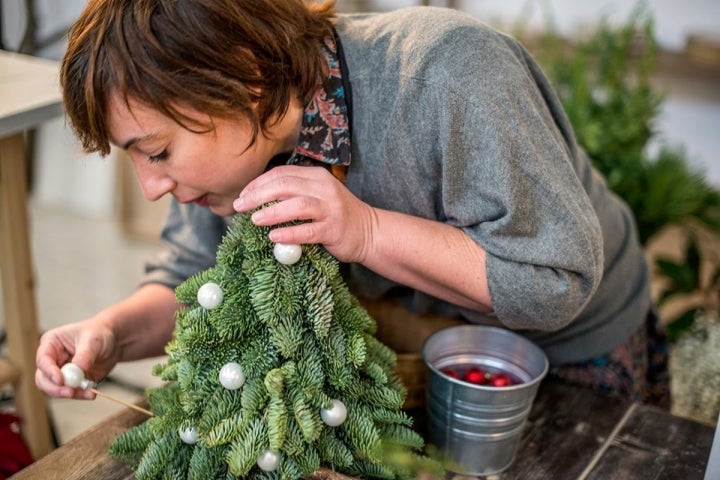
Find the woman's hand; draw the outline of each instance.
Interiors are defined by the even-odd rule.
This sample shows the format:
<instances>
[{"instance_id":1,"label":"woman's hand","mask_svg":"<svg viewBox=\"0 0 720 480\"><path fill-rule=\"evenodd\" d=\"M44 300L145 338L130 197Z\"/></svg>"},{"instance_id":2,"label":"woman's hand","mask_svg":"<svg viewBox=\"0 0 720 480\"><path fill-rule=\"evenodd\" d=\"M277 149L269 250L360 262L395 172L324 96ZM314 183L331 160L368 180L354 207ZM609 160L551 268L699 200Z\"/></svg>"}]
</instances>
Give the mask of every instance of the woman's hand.
<instances>
[{"instance_id":1,"label":"woman's hand","mask_svg":"<svg viewBox=\"0 0 720 480\"><path fill-rule=\"evenodd\" d=\"M356 197L326 169L321 167L279 166L263 174L248 184L233 205L238 212L246 212L272 201L279 201L254 213L251 220L258 226L270 226L297 220L305 221L295 226L274 228L270 233L270 239L277 243L302 244L321 244L333 255L341 261L363 263L372 247L373 231L376 224L376 216L373 208Z\"/></svg>"},{"instance_id":2,"label":"woman's hand","mask_svg":"<svg viewBox=\"0 0 720 480\"><path fill-rule=\"evenodd\" d=\"M36 384L39 389L51 396L60 397L90 399L96 396L91 392L65 386L60 368L67 363L71 362L79 366L85 373L86 378L96 382L103 379L121 358L121 352L114 334L99 318L95 317L84 321L65 325L48 331L41 338L39 347L36 354L36 360L37 368L35 378Z\"/></svg>"},{"instance_id":3,"label":"woman's hand","mask_svg":"<svg viewBox=\"0 0 720 480\"><path fill-rule=\"evenodd\" d=\"M176 302L173 290L163 285L150 283L142 286L125 299L103 310L88 320L64 325L48 331L42 336L36 355L37 368L35 378L38 388L51 396L90 399L95 397L94 393L64 386L63 377L60 368L67 363L73 363L82 369L87 379L98 382L107 376L119 361L130 361L159 355L164 352L164 347L171 338L175 323L174 316L180 305Z\"/></svg>"},{"instance_id":4,"label":"woman's hand","mask_svg":"<svg viewBox=\"0 0 720 480\"><path fill-rule=\"evenodd\" d=\"M276 243L321 244L340 261L359 263L382 276L463 307L483 312L492 311L492 303L487 282L485 250L460 229L443 223L372 207L356 197L323 167L279 166L265 173L248 184L233 205L238 212L246 212L272 201L279 201L254 213L252 219L256 225L271 226L295 220L305 220L302 224L270 230L270 239Z\"/></svg>"}]
</instances>

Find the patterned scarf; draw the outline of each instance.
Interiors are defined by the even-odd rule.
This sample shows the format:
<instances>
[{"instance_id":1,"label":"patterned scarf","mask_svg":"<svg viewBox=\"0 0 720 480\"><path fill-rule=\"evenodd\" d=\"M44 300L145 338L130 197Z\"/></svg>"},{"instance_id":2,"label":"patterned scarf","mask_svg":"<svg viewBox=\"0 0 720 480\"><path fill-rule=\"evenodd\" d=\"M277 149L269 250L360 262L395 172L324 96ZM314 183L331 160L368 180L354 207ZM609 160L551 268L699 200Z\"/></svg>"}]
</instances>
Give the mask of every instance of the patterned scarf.
<instances>
[{"instance_id":1,"label":"patterned scarf","mask_svg":"<svg viewBox=\"0 0 720 480\"><path fill-rule=\"evenodd\" d=\"M332 165L349 166L351 159L350 130L349 115L337 43L333 37L327 37L322 45L329 69L328 80L317 92L305 109L298 144L287 164L302 164L307 163L307 159Z\"/></svg>"}]
</instances>

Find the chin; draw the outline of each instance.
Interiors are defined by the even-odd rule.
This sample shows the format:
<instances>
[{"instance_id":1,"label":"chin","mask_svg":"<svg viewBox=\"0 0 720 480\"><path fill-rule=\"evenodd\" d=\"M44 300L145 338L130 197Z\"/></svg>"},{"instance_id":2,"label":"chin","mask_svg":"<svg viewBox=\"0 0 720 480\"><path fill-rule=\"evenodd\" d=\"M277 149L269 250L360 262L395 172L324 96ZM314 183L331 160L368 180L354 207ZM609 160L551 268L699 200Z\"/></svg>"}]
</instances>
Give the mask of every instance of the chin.
<instances>
[{"instance_id":1,"label":"chin","mask_svg":"<svg viewBox=\"0 0 720 480\"><path fill-rule=\"evenodd\" d=\"M232 206L211 205L208 207L214 215L222 216L232 216L237 213Z\"/></svg>"}]
</instances>

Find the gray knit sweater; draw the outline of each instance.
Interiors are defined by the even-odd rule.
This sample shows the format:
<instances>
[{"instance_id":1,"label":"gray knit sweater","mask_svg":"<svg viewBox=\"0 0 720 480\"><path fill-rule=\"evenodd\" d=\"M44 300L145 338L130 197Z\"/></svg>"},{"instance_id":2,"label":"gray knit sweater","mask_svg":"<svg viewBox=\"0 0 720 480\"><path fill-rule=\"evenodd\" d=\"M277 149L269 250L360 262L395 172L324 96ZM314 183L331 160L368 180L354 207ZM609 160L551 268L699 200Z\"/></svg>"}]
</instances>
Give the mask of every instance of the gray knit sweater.
<instances>
[{"instance_id":1,"label":"gray knit sweater","mask_svg":"<svg viewBox=\"0 0 720 480\"><path fill-rule=\"evenodd\" d=\"M580 361L612 350L641 325L650 306L649 273L642 250L637 241L632 217L626 206L607 189L576 142L562 107L538 66L518 42L454 10L426 7L405 9L389 13L342 16L336 27L344 52L352 93L352 161L347 177L347 186L354 194L372 206L444 222L462 229L487 251L487 277L495 311L490 316L463 309L392 282L355 263L344 267L346 279L356 293L373 298L392 295L416 311L433 311L464 318L470 322L499 324L528 336L544 349L553 364ZM162 237L167 248L148 264L145 282L157 282L174 287L192 274L214 264L215 251L229 220L214 216L208 209L173 202Z\"/></svg>"}]
</instances>

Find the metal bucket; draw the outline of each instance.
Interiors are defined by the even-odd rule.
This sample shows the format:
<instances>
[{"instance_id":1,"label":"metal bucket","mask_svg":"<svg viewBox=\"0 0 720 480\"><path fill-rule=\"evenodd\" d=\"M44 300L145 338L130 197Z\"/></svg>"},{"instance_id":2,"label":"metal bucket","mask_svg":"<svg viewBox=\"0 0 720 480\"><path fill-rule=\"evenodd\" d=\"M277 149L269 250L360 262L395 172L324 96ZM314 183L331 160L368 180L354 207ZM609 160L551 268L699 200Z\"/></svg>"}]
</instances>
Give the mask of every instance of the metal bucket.
<instances>
[{"instance_id":1,"label":"metal bucket","mask_svg":"<svg viewBox=\"0 0 720 480\"><path fill-rule=\"evenodd\" d=\"M444 329L430 336L423 345L422 356L429 369L427 404L430 442L442 450L449 461L448 470L462 474L482 476L498 473L506 469L512 464L523 429L539 385L550 367L543 351L533 343L518 334L501 328L476 325L464 325ZM473 365L490 372L502 372L514 377L516 384L502 387L472 384L446 375L442 370L459 365Z\"/></svg>"}]
</instances>

